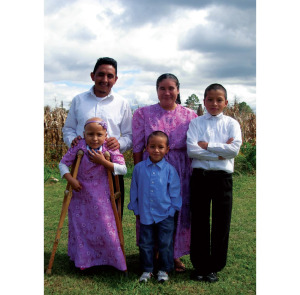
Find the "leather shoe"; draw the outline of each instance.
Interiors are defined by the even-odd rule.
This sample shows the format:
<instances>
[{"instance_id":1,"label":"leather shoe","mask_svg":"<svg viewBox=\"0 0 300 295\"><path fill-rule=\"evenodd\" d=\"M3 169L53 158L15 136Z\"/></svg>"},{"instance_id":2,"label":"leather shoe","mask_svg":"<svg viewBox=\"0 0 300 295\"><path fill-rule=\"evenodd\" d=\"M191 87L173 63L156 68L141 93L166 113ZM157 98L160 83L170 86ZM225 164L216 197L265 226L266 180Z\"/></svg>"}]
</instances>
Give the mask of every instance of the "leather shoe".
<instances>
[{"instance_id":1,"label":"leather shoe","mask_svg":"<svg viewBox=\"0 0 300 295\"><path fill-rule=\"evenodd\" d=\"M203 281L205 280L205 276L199 274L198 272L194 271L193 271L191 275L191 279L195 281Z\"/></svg>"},{"instance_id":2,"label":"leather shoe","mask_svg":"<svg viewBox=\"0 0 300 295\"><path fill-rule=\"evenodd\" d=\"M204 280L211 283L216 282L219 280L216 273L213 272L209 274L205 276L204 275Z\"/></svg>"}]
</instances>

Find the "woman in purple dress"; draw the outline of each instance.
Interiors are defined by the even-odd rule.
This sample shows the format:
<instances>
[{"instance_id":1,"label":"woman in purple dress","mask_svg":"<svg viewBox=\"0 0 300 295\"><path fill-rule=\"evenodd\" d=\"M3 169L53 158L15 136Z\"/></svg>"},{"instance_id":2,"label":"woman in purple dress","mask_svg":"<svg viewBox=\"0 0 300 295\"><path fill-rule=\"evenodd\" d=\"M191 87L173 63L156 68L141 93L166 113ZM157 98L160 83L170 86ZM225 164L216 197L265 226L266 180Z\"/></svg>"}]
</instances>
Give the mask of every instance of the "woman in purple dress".
<instances>
[{"instance_id":1,"label":"woman in purple dress","mask_svg":"<svg viewBox=\"0 0 300 295\"><path fill-rule=\"evenodd\" d=\"M106 146L107 131L107 126L105 122L99 118L92 118L86 121L84 128L84 139L80 139L77 145L69 149L60 162L59 166L62 177L65 177L74 190L68 211L69 224L68 247L68 255L78 268L83 269L98 265L110 265L122 271L127 270L125 259L121 247L115 220L110 200L110 193L107 173L107 169L115 173L124 175L127 171L123 155L117 150L112 151ZM72 165L80 148L84 153L78 171L77 179L73 178L69 171L68 167ZM112 162L105 159L104 154L105 150L110 152Z\"/></svg>"},{"instance_id":2,"label":"woman in purple dress","mask_svg":"<svg viewBox=\"0 0 300 295\"><path fill-rule=\"evenodd\" d=\"M133 134L133 149L134 165L148 157L148 153L144 150L146 146L146 142L148 135L154 131L160 130L164 132L169 136L170 146L170 150L165 158L169 163L175 167L180 177L181 184L182 208L178 215L176 223L176 229L174 239L174 261L175 271L180 272L185 271L185 267L180 260L181 257L190 253L190 214L189 191L189 184L191 173L191 162L187 154L186 141L189 124L191 120L198 116L193 110L180 106L179 81L173 74L163 74L158 79L156 85L159 103L153 105L140 108L136 110L133 116L132 128ZM138 239L138 228L139 224L137 222L137 241Z\"/></svg>"}]
</instances>

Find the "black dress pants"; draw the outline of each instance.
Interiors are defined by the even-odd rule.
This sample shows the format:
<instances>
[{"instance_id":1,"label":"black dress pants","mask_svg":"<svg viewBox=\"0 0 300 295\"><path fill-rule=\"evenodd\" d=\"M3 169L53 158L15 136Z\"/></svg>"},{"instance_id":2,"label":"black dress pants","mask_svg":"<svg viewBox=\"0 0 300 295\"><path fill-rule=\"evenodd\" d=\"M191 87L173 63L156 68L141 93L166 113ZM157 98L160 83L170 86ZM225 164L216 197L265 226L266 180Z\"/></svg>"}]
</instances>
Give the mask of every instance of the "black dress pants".
<instances>
[{"instance_id":1,"label":"black dress pants","mask_svg":"<svg viewBox=\"0 0 300 295\"><path fill-rule=\"evenodd\" d=\"M205 275L212 272L217 272L223 269L226 265L230 227L232 207L232 175L223 171L210 171L194 168L193 171L190 184L191 188L190 206L191 208L191 243L190 258L194 268L200 275ZM211 220L210 226L210 213L212 213Z\"/></svg>"}]
</instances>

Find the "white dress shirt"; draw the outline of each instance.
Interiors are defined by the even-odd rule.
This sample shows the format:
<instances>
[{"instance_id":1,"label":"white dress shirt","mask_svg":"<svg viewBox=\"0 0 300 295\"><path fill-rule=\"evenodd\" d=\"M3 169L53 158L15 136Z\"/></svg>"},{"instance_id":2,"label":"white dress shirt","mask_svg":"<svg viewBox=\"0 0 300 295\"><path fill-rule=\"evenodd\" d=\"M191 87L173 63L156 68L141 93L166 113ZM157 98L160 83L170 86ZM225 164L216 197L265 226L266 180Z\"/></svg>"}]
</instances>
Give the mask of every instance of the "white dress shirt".
<instances>
[{"instance_id":1,"label":"white dress shirt","mask_svg":"<svg viewBox=\"0 0 300 295\"><path fill-rule=\"evenodd\" d=\"M108 123L108 137L114 137L120 142L120 152L123 153L132 147L132 115L129 103L122 97L113 91L112 90L108 96L101 98L96 96L92 87L91 89L74 97L64 126L62 130L64 142L65 142L69 148L73 139L79 135L83 138L84 125L87 120L93 117L99 117Z\"/></svg>"},{"instance_id":2,"label":"white dress shirt","mask_svg":"<svg viewBox=\"0 0 300 295\"><path fill-rule=\"evenodd\" d=\"M192 164L192 168L201 168L207 170L222 170L232 174L234 170L234 157L238 155L240 147L242 143L242 137L239 123L234 119L222 113L216 116L213 116L207 113L205 115L197 117L190 122L189 128L187 134L187 152L189 157L193 159ZM207 150L201 148L198 144L199 141L203 141L208 142ZM229 138L234 138L233 142L230 144L226 144ZM219 160L219 156L225 158L225 160Z\"/></svg>"}]
</instances>

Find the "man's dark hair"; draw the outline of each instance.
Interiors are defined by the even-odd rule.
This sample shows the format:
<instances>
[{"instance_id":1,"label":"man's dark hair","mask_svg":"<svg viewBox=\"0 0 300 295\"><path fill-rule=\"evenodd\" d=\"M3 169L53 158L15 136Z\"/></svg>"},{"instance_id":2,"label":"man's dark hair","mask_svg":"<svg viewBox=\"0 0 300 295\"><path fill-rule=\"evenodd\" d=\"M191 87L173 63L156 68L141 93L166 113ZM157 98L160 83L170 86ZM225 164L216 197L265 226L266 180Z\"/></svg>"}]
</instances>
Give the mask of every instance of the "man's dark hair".
<instances>
[{"instance_id":1,"label":"man's dark hair","mask_svg":"<svg viewBox=\"0 0 300 295\"><path fill-rule=\"evenodd\" d=\"M167 134L162 131L158 131L160 130L156 131L155 131L150 134L147 139L147 145L148 145L150 138L155 137L153 136L158 136L163 137L167 139L167 146L169 146L169 138Z\"/></svg>"},{"instance_id":2,"label":"man's dark hair","mask_svg":"<svg viewBox=\"0 0 300 295\"><path fill-rule=\"evenodd\" d=\"M117 64L116 60L112 59L114 58L106 57L102 57L98 59L95 65L93 73L95 74L99 66L104 64L108 65L112 65L114 67L116 75L117 77Z\"/></svg>"},{"instance_id":3,"label":"man's dark hair","mask_svg":"<svg viewBox=\"0 0 300 295\"><path fill-rule=\"evenodd\" d=\"M210 85L205 89L204 95L204 99L206 98L207 94L208 91L213 90L221 90L223 91L225 96L225 100L227 100L227 92L225 88L220 84L215 83Z\"/></svg>"}]
</instances>

